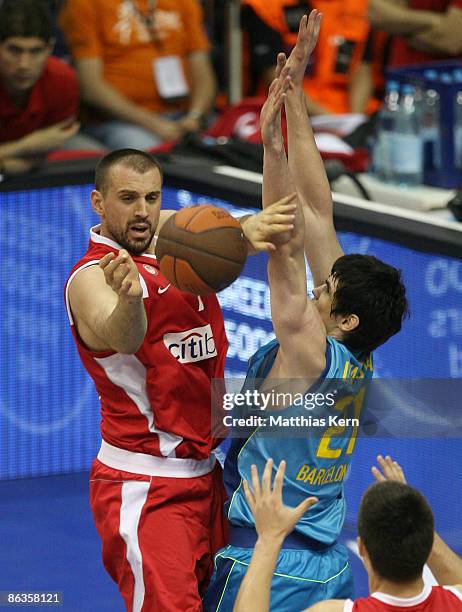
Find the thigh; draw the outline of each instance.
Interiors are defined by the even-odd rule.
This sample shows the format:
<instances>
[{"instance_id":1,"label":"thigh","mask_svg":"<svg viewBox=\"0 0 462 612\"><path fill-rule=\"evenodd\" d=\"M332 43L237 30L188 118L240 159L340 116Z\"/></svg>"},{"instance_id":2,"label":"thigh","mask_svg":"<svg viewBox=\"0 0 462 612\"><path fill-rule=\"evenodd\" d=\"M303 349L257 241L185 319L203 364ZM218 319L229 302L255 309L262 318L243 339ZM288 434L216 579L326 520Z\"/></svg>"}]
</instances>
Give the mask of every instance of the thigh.
<instances>
[{"instance_id":1,"label":"thigh","mask_svg":"<svg viewBox=\"0 0 462 612\"><path fill-rule=\"evenodd\" d=\"M107 147L112 150L124 148L133 148L142 150L152 148L161 144L162 139L153 133L137 125L119 121L110 121L99 124L85 127L85 132L102 143Z\"/></svg>"}]
</instances>

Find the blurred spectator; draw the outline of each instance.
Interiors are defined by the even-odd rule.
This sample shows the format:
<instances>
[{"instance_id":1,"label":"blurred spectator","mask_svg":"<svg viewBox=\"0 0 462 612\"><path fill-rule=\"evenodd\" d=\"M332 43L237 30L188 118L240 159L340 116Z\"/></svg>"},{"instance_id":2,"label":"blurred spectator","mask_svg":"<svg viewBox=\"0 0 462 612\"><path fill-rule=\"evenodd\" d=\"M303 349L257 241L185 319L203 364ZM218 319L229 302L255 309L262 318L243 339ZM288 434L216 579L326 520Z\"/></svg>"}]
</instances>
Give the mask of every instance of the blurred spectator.
<instances>
[{"instance_id":1,"label":"blurred spectator","mask_svg":"<svg viewBox=\"0 0 462 612\"><path fill-rule=\"evenodd\" d=\"M77 67L84 101L90 107L86 131L105 143L111 149L126 147L145 149L157 146L163 141L179 139L184 133L201 130L203 120L214 104L215 80L208 53L209 44L203 29L201 8L197 0L97 0L67 0L59 18Z\"/></svg>"},{"instance_id":2,"label":"blurred spectator","mask_svg":"<svg viewBox=\"0 0 462 612\"><path fill-rule=\"evenodd\" d=\"M77 78L73 70L63 62L50 56L53 47L52 26L50 16L40 0L6 0L0 7L0 166L3 172L13 174L29 171L45 151L64 148L90 148L93 143L88 139L77 134L80 124L75 120L78 108L78 89Z\"/></svg>"},{"instance_id":3,"label":"blurred spectator","mask_svg":"<svg viewBox=\"0 0 462 612\"><path fill-rule=\"evenodd\" d=\"M389 66L396 66L457 57L462 55L462 0L370 0L369 9L369 15L372 25L393 35L388 62Z\"/></svg>"},{"instance_id":4,"label":"blurred spectator","mask_svg":"<svg viewBox=\"0 0 462 612\"><path fill-rule=\"evenodd\" d=\"M277 53L283 50L287 52L294 46L301 16L315 7L323 13L323 20L317 47L307 71L304 88L307 95L307 106L310 114L357 112L365 112L372 89L371 57L364 58L369 29L367 14L367 0L314 0L310 3L297 0L242 0L243 8L243 29L247 34L250 51L250 64L251 78L254 83L261 79L266 90L274 76Z\"/></svg>"}]
</instances>

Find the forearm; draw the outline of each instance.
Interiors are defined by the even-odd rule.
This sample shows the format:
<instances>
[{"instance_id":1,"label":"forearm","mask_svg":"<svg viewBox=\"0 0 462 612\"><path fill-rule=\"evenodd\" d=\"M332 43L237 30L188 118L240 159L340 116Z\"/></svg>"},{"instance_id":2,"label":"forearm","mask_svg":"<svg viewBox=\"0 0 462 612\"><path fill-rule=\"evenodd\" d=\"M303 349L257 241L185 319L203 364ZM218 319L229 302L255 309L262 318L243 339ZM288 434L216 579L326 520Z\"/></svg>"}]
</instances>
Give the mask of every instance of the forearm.
<instances>
[{"instance_id":1,"label":"forearm","mask_svg":"<svg viewBox=\"0 0 462 612\"><path fill-rule=\"evenodd\" d=\"M298 192L302 199L302 204L323 215L332 215L332 203L330 187L327 178L322 160L316 145L312 129L306 112L303 94L300 90L287 93L285 106L287 119L288 132L289 170Z\"/></svg>"},{"instance_id":2,"label":"forearm","mask_svg":"<svg viewBox=\"0 0 462 612\"><path fill-rule=\"evenodd\" d=\"M189 111L192 112L204 115L208 113L213 109L216 91L216 81L212 69L207 65L200 70L195 67L192 71L192 89L190 97Z\"/></svg>"},{"instance_id":3,"label":"forearm","mask_svg":"<svg viewBox=\"0 0 462 612\"><path fill-rule=\"evenodd\" d=\"M239 590L238 596L234 605L233 612L247 612L251 610L254 612L266 612L269 610L271 585L272 578L281 546L283 541L273 540L263 540L259 538L256 543L250 564Z\"/></svg>"},{"instance_id":4,"label":"forearm","mask_svg":"<svg viewBox=\"0 0 462 612\"><path fill-rule=\"evenodd\" d=\"M100 321L98 326L101 331L96 330L98 335L106 343L114 350L120 353L127 354L134 354L140 347L144 339L147 328L147 319L142 296L134 298L132 297L119 297L115 307L107 319Z\"/></svg>"},{"instance_id":5,"label":"forearm","mask_svg":"<svg viewBox=\"0 0 462 612\"><path fill-rule=\"evenodd\" d=\"M430 556L428 560L428 564L438 583L444 585L462 584L462 559L454 552L453 552L440 536L435 532L433 547Z\"/></svg>"},{"instance_id":6,"label":"forearm","mask_svg":"<svg viewBox=\"0 0 462 612\"><path fill-rule=\"evenodd\" d=\"M144 109L126 98L108 83L101 79L99 79L95 82L88 83L82 80L82 99L89 104L105 112L112 117L135 124L155 132L156 120L156 115Z\"/></svg>"},{"instance_id":7,"label":"forearm","mask_svg":"<svg viewBox=\"0 0 462 612\"><path fill-rule=\"evenodd\" d=\"M350 109L352 113L364 113L366 110L367 104L373 93L372 65L363 61L352 74L349 89L349 97Z\"/></svg>"},{"instance_id":8,"label":"forearm","mask_svg":"<svg viewBox=\"0 0 462 612\"><path fill-rule=\"evenodd\" d=\"M409 35L425 29L429 27L434 23L436 14L432 11L416 10L395 3L388 0L371 0L369 6L369 18L372 26L376 27L394 35Z\"/></svg>"}]
</instances>

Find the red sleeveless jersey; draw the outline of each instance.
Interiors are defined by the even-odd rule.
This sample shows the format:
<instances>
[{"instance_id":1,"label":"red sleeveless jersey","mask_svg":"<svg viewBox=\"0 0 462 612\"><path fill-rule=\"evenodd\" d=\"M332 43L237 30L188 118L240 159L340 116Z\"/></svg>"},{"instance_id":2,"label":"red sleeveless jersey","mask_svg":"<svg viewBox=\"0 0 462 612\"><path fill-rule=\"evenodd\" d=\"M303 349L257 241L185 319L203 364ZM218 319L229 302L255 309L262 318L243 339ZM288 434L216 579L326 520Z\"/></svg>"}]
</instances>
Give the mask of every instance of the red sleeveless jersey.
<instances>
[{"instance_id":1,"label":"red sleeveless jersey","mask_svg":"<svg viewBox=\"0 0 462 612\"><path fill-rule=\"evenodd\" d=\"M357 599L353 602L350 600L345 603L344 612L462 612L462 593L453 587L435 586L425 586L421 594L413 598L399 598L381 593L374 593L366 598Z\"/></svg>"},{"instance_id":2,"label":"red sleeveless jersey","mask_svg":"<svg viewBox=\"0 0 462 612\"><path fill-rule=\"evenodd\" d=\"M163 457L189 458L199 460L207 458L218 441L211 437L211 379L224 377L224 364L228 345L221 311L216 295L199 297L177 290L160 272L157 260L151 253L132 257L139 271L148 323L147 331L142 346L135 354L129 355L112 352L94 352L87 349L77 334L69 304L68 289L74 277L85 267L97 264L101 258L109 252L118 253L121 247L115 242L98 234L93 227L91 233L89 247L86 253L73 268L65 286L65 299L72 331L83 364L94 381L101 403L101 433L104 440L113 446L134 452Z\"/></svg>"}]
</instances>

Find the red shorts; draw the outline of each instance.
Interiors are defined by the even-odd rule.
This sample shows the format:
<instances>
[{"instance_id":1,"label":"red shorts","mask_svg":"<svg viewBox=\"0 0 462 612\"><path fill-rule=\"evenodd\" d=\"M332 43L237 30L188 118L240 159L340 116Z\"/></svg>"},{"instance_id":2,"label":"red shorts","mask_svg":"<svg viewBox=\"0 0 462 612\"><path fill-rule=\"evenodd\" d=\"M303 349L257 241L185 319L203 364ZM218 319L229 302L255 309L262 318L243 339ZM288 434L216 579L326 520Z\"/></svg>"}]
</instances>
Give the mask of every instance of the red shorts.
<instances>
[{"instance_id":1,"label":"red shorts","mask_svg":"<svg viewBox=\"0 0 462 612\"><path fill-rule=\"evenodd\" d=\"M202 610L201 598L211 577L213 556L216 551L227 543L227 524L222 512L226 496L222 480L222 470L218 463L211 473L191 478L148 476L121 471L108 467L96 459L93 463L90 475L90 503L96 527L102 540L102 551L104 566L118 586L126 605L126 609L131 612L189 612Z\"/></svg>"}]
</instances>

